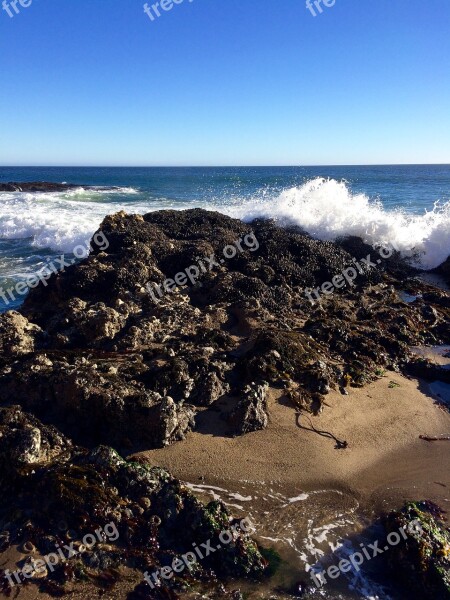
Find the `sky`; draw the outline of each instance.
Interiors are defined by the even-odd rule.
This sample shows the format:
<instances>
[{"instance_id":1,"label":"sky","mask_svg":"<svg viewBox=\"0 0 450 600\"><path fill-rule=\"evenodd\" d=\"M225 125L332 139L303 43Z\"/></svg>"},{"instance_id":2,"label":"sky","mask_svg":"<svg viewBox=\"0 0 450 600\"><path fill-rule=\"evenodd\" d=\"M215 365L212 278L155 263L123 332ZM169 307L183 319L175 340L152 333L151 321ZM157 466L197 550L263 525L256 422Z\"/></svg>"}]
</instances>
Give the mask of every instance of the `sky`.
<instances>
[{"instance_id":1,"label":"sky","mask_svg":"<svg viewBox=\"0 0 450 600\"><path fill-rule=\"evenodd\" d=\"M334 6L309 9L303 0L184 0L151 19L144 11L144 0L32 0L28 7L17 6L19 13L0 9L0 166L50 165L97 166L301 165L450 163L450 0L335 0Z\"/></svg>"}]
</instances>

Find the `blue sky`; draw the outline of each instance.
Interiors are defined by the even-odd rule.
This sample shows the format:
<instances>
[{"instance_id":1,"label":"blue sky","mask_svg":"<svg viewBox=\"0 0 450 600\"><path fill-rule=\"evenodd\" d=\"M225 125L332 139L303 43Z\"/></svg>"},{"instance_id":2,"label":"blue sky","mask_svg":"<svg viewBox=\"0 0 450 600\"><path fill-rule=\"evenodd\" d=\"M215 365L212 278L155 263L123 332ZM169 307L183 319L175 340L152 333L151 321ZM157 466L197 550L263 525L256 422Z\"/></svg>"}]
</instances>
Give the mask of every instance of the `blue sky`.
<instances>
[{"instance_id":1,"label":"blue sky","mask_svg":"<svg viewBox=\"0 0 450 600\"><path fill-rule=\"evenodd\" d=\"M1 133L0 165L252 165L377 164L398 163L450 163L450 0L339 0L314 18L301 0L186 0L153 21L143 11L144 0L35 0L11 19L5 10L0 10Z\"/></svg>"}]
</instances>

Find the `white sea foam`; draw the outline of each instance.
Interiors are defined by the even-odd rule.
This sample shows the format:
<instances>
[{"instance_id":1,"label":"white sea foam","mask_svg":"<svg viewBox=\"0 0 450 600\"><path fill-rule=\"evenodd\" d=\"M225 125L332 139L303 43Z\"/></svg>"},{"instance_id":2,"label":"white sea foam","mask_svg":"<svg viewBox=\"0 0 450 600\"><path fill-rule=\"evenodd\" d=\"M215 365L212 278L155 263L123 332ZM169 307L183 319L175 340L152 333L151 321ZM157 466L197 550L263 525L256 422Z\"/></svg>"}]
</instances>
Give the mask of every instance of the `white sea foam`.
<instances>
[{"instance_id":1,"label":"white sea foam","mask_svg":"<svg viewBox=\"0 0 450 600\"><path fill-rule=\"evenodd\" d=\"M258 198L228 207L226 212L247 222L259 217L276 219L281 225L298 225L318 239L333 240L340 236L351 235L360 237L369 243L395 244L405 257L420 254L420 266L427 269L438 267L450 254L450 202L435 205L433 210L422 215L409 214L402 210L386 210L380 201L371 200L365 194L353 194L346 183L330 179L317 178L307 182L300 186L284 190L278 196Z\"/></svg>"},{"instance_id":2,"label":"white sea foam","mask_svg":"<svg viewBox=\"0 0 450 600\"><path fill-rule=\"evenodd\" d=\"M258 217L275 219L281 226L298 225L318 239L333 240L340 236L351 235L359 236L369 243L393 244L406 256L420 255L420 266L428 270L439 265L450 255L450 202L435 205L434 209L422 215L409 214L402 210L387 210L380 201L371 200L365 194L353 194L345 182L328 179L317 178L309 181L298 187L286 189L280 193L263 193L252 199L239 199L217 202L207 198L197 203L186 201L181 203L165 198L147 198L133 188L100 188L92 189L78 188L61 193L0 193L0 239L29 239L32 246L37 249L49 248L54 251L71 252L76 245L87 243L106 215L123 210L130 213L142 214L163 208L182 209L196 206L221 212L248 221Z\"/></svg>"},{"instance_id":3,"label":"white sea foam","mask_svg":"<svg viewBox=\"0 0 450 600\"><path fill-rule=\"evenodd\" d=\"M15 192L0 194L0 240L28 240L35 249L48 249L69 253L79 244L86 245L106 215L123 210L128 212L143 213L148 212L148 206L117 201L105 202L104 198L106 194L120 195L136 194L133 188L86 190L81 187L62 193L39 193Z\"/></svg>"},{"instance_id":4,"label":"white sea foam","mask_svg":"<svg viewBox=\"0 0 450 600\"><path fill-rule=\"evenodd\" d=\"M303 501L309 498L309 494L303 493L298 496L294 497L288 499L288 504L296 503L300 501Z\"/></svg>"}]
</instances>

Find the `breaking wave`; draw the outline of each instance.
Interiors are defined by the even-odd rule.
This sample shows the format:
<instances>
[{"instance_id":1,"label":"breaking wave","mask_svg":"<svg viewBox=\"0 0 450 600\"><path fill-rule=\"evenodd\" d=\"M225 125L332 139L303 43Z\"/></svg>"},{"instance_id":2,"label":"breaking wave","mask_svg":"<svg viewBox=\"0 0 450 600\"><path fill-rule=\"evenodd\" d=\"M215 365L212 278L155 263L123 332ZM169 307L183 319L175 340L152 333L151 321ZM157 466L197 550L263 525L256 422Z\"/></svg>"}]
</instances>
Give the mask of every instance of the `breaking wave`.
<instances>
[{"instance_id":1,"label":"breaking wave","mask_svg":"<svg viewBox=\"0 0 450 600\"><path fill-rule=\"evenodd\" d=\"M218 211L248 222L258 217L275 219L281 226L299 226L317 239L332 240L345 235L359 236L367 243L393 244L405 256L414 258L422 268L432 269L444 262L450 254L450 202L436 202L433 209L422 214L412 214L402 209L386 209L380 200L373 200L364 194L353 193L347 183L333 179L315 178L301 185L274 192L265 191L251 197L231 197L219 199L207 195L201 200L180 200L154 197L130 187L101 187L93 189L78 188L62 193L0 193L0 240L23 240L34 249L49 249L56 252L70 252L78 245L88 242L106 215L121 211L141 214L165 208L180 209L198 207Z\"/></svg>"},{"instance_id":2,"label":"breaking wave","mask_svg":"<svg viewBox=\"0 0 450 600\"><path fill-rule=\"evenodd\" d=\"M276 196L255 199L247 201L239 206L232 206L226 212L231 215L248 222L258 217L275 219L282 226L297 225L317 239L332 240L345 235L358 236L368 243L392 244L400 250L404 256L412 257L419 255L419 266L426 269L432 269L442 264L450 254L450 202L436 203L433 210L420 215L409 214L402 209L387 210L380 201L372 200L364 194L353 194L346 183L330 179L317 178L309 181L298 187L286 189Z\"/></svg>"}]
</instances>

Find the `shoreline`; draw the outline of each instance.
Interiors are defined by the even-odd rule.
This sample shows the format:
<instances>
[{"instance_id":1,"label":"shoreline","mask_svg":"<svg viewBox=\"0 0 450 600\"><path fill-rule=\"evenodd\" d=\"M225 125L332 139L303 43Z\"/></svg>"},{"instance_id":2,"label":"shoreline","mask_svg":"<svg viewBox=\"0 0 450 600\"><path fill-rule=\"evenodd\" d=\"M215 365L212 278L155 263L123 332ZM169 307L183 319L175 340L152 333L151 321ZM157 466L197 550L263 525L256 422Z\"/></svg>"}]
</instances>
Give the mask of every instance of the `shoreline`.
<instances>
[{"instance_id":1,"label":"shoreline","mask_svg":"<svg viewBox=\"0 0 450 600\"><path fill-rule=\"evenodd\" d=\"M318 429L330 430L349 441L348 450L335 450L331 441L297 428L293 408L278 398L279 392L271 390L269 406L269 424L267 429L236 438L221 437L217 431L208 434L191 432L184 441L165 449L138 453L139 459L169 469L202 500L221 499L234 513L254 519L256 530L254 535L258 542L277 551L285 562L282 571L270 584L271 593L280 583L294 585L300 579L308 582L307 565L313 565L321 552L329 552L328 544L339 545L341 540L373 541L372 524L385 514L419 498L437 503L445 510L450 510L450 479L446 465L450 464L450 442L426 442L418 438L425 431L435 435L450 430L450 414L435 404L434 400L420 391L421 382L389 372L387 376L361 389L351 390L348 397L333 391L326 397L330 405L314 422ZM353 598L344 580L328 589L349 598ZM384 563L373 566L376 573L383 575ZM356 417L348 409L352 407L360 411ZM389 387L391 380L401 387Z\"/></svg>"},{"instance_id":2,"label":"shoreline","mask_svg":"<svg viewBox=\"0 0 450 600\"><path fill-rule=\"evenodd\" d=\"M316 428L333 432L350 443L348 450L335 450L332 441L300 429L295 425L295 413L292 406L277 397L277 391L271 390L269 405L269 424L268 429L233 438L222 435L213 411L205 411L200 418L200 422L208 421L213 433L190 432L186 439L166 448L137 453L140 458L170 470L177 478L193 483L213 472L212 481L237 483L247 480L254 483L270 481L300 492L307 492L318 487L337 487L362 496L374 491L369 474L374 468L391 477L393 483L399 475L391 457L400 454L425 465L443 455L450 459L450 445L445 442L427 442L418 438L421 434L438 435L450 430L450 414L438 407L432 399L420 391L420 382L389 372L387 376L361 389L351 389L347 397L332 390L326 399L331 408L326 407L322 414L313 419ZM442 459L436 462L436 474L442 479L446 473ZM389 388L390 381L397 383L401 387ZM359 414L351 414L356 408L360 410ZM450 476L447 482L450 489Z\"/></svg>"}]
</instances>

